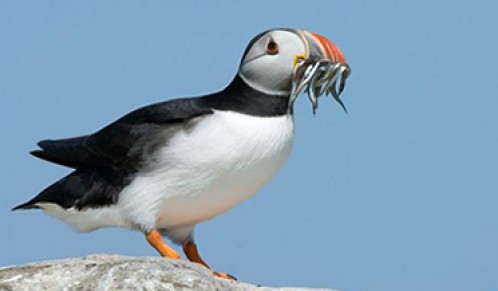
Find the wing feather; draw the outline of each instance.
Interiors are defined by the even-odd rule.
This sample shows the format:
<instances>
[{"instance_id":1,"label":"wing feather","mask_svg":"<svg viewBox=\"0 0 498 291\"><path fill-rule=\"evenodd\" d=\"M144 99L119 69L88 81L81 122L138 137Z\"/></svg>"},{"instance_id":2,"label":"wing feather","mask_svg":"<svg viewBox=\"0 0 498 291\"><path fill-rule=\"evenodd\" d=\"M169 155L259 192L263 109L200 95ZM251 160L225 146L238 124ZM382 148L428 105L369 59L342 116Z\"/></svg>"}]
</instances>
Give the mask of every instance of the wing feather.
<instances>
[{"instance_id":1,"label":"wing feather","mask_svg":"<svg viewBox=\"0 0 498 291\"><path fill-rule=\"evenodd\" d=\"M54 140L42 140L37 144L41 149L32 151L31 154L46 161L73 168L85 166L105 166L116 167L130 171L135 171L143 163L145 158L152 153L159 146L166 144L168 140L182 128L188 121L200 116L214 113L211 109L198 102L198 98L184 98L158 103L138 109L124 116L93 134L71 138Z\"/></svg>"}]
</instances>

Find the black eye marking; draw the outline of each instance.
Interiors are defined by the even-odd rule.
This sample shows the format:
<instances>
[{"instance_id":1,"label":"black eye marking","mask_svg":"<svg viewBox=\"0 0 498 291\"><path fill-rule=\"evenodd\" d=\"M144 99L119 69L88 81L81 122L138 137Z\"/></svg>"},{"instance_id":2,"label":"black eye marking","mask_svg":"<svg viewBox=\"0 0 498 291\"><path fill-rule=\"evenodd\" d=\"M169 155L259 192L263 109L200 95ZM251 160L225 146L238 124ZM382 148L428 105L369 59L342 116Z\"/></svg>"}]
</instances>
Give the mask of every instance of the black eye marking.
<instances>
[{"instance_id":1,"label":"black eye marking","mask_svg":"<svg viewBox=\"0 0 498 291\"><path fill-rule=\"evenodd\" d=\"M273 55L278 54L279 50L278 44L273 40L270 40L267 45L266 50L269 55Z\"/></svg>"}]
</instances>

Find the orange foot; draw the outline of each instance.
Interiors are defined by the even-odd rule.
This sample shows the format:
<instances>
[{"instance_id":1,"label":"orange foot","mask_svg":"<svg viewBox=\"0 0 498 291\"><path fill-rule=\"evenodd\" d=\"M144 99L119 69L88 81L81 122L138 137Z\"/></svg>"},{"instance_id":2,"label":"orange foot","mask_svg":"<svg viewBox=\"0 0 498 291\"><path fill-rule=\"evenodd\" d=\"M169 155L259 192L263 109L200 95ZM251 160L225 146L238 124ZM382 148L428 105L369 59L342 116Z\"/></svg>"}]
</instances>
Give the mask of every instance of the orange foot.
<instances>
[{"instance_id":1,"label":"orange foot","mask_svg":"<svg viewBox=\"0 0 498 291\"><path fill-rule=\"evenodd\" d=\"M225 279L237 281L237 278L232 275L231 275L227 273L213 271L214 276Z\"/></svg>"},{"instance_id":2,"label":"orange foot","mask_svg":"<svg viewBox=\"0 0 498 291\"><path fill-rule=\"evenodd\" d=\"M191 262L194 262L200 264L204 266L212 271L214 276L221 278L232 280L237 280L236 277L226 273L213 271L211 267L200 257L196 244L193 242L188 242L184 244L183 245L183 250L187 257Z\"/></svg>"}]
</instances>

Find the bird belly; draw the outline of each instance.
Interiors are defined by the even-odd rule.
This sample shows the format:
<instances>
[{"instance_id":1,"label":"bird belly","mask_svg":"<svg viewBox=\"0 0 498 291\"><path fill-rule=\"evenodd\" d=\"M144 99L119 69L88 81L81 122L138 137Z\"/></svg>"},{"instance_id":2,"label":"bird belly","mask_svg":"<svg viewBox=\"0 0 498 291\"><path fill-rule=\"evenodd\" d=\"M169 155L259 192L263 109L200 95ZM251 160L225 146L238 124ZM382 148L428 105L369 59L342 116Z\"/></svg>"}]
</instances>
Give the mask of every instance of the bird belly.
<instances>
[{"instance_id":1,"label":"bird belly","mask_svg":"<svg viewBox=\"0 0 498 291\"><path fill-rule=\"evenodd\" d=\"M191 130L180 131L165 147L158 151L149 170L135 178L131 184L122 191L119 200L119 204L130 221L145 228L169 228L192 225L211 219L235 206L254 194L275 175L287 159L291 151L293 139L293 122L291 116L269 117L257 117L226 111L218 111L202 120Z\"/></svg>"},{"instance_id":2,"label":"bird belly","mask_svg":"<svg viewBox=\"0 0 498 291\"><path fill-rule=\"evenodd\" d=\"M75 230L79 232L88 232L99 228L108 227L134 227L128 223L115 206L81 209L75 209L74 207L67 209L62 208L61 206L54 203L44 202L40 202L35 205L39 207L48 215L61 220L70 226Z\"/></svg>"}]
</instances>

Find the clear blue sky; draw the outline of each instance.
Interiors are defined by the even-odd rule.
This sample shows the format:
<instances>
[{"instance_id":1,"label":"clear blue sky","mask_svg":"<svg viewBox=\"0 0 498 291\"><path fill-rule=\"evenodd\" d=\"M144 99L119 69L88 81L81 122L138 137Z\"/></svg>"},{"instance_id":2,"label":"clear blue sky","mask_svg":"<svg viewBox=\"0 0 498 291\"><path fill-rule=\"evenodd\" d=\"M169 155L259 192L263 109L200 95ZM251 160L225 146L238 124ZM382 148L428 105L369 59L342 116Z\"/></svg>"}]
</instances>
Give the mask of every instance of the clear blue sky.
<instances>
[{"instance_id":1,"label":"clear blue sky","mask_svg":"<svg viewBox=\"0 0 498 291\"><path fill-rule=\"evenodd\" d=\"M0 234L0 266L97 253L114 253L136 256L156 256L140 233L119 229L107 229L79 235L62 223L36 211L11 213L9 208L36 195L43 188L68 172L64 169L28 156L38 140L90 133L135 108L161 100L185 96L195 96L221 89L233 78L246 43L260 31L275 27L305 28L327 36L340 47L354 70L343 97L351 114L347 117L332 99L322 99L316 119L305 97L296 103L296 141L292 157L278 176L252 199L214 220L197 226L196 238L203 254L216 269L232 273L244 281L265 285L286 286L334 287L343 291L498 290L498 26L496 1L204 1L0 1Z\"/></svg>"}]
</instances>

